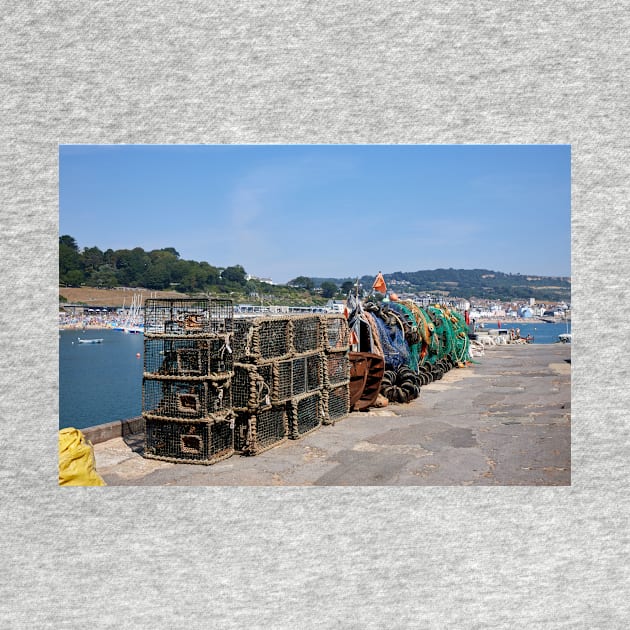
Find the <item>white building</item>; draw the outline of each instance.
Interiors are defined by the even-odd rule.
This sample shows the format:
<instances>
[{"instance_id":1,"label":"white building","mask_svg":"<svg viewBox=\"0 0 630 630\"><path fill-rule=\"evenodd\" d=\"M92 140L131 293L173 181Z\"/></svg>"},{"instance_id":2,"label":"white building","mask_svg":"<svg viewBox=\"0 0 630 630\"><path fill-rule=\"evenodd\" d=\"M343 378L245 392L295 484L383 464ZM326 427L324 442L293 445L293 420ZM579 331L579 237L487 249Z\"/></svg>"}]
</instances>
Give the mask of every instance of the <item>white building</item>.
<instances>
[{"instance_id":1,"label":"white building","mask_svg":"<svg viewBox=\"0 0 630 630\"><path fill-rule=\"evenodd\" d=\"M332 300L332 299L327 302L326 307L329 312L343 314L346 306L346 302L338 300Z\"/></svg>"}]
</instances>

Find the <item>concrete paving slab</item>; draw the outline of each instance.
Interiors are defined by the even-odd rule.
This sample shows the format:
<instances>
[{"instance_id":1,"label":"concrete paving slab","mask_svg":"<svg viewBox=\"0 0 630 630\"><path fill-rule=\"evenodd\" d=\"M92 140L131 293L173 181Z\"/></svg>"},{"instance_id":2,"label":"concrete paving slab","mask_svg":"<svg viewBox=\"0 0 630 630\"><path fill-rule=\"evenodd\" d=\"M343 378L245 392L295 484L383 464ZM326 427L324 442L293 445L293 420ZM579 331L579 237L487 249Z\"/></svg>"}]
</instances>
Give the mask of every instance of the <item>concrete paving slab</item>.
<instances>
[{"instance_id":1,"label":"concrete paving slab","mask_svg":"<svg viewBox=\"0 0 630 630\"><path fill-rule=\"evenodd\" d=\"M570 344L545 345L509 345L490 348L470 367L452 370L439 381L422 388L420 397L408 405L391 405L386 408L354 413L331 426L325 426L297 441L289 440L255 457L235 456L210 466L165 462L142 458L143 435L126 435L95 444L97 470L109 485L304 486L390 485L395 486L496 485L570 485L571 475L571 383Z\"/></svg>"}]
</instances>

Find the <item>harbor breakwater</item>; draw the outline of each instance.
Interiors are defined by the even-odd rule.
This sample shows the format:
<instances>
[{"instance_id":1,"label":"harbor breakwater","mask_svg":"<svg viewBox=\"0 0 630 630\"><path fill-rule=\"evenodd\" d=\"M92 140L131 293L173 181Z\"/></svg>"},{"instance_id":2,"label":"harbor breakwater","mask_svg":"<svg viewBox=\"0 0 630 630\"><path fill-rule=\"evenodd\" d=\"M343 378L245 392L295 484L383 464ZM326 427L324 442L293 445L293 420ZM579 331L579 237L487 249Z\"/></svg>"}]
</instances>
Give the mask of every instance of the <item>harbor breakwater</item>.
<instances>
[{"instance_id":1,"label":"harbor breakwater","mask_svg":"<svg viewBox=\"0 0 630 630\"><path fill-rule=\"evenodd\" d=\"M422 387L419 398L406 405L394 405L365 412L354 412L339 422L295 441L289 441L255 457L234 457L209 467L146 460L141 456L143 437L142 431L95 443L95 452L98 471L109 485L514 485L569 485L571 481L571 395L571 346L563 344L493 346L469 368L450 370L441 380Z\"/></svg>"},{"instance_id":2,"label":"harbor breakwater","mask_svg":"<svg viewBox=\"0 0 630 630\"><path fill-rule=\"evenodd\" d=\"M119 422L141 416L142 369L144 348L142 335L132 335L109 329L63 330L59 332L59 376L60 380L59 403L59 428L73 426L80 429L113 422ZM556 342L558 334L565 332L566 323L531 322L520 326L522 336L532 334L535 344L550 344ZM103 344L78 344L78 338L103 337ZM484 324L489 328L496 327L496 322Z\"/></svg>"}]
</instances>

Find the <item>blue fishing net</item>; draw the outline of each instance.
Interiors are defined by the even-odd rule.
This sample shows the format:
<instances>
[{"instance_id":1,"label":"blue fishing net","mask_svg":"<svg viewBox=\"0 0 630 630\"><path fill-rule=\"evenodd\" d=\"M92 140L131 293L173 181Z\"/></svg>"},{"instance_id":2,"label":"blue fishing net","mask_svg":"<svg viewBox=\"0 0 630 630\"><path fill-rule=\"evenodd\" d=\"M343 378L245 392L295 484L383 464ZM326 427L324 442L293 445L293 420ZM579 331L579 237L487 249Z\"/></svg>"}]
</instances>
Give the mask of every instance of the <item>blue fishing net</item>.
<instances>
[{"instance_id":1,"label":"blue fishing net","mask_svg":"<svg viewBox=\"0 0 630 630\"><path fill-rule=\"evenodd\" d=\"M374 319L377 327L387 369L396 369L403 365L408 365L410 354L409 346L405 340L403 331L399 326L391 327L387 326L377 315Z\"/></svg>"}]
</instances>

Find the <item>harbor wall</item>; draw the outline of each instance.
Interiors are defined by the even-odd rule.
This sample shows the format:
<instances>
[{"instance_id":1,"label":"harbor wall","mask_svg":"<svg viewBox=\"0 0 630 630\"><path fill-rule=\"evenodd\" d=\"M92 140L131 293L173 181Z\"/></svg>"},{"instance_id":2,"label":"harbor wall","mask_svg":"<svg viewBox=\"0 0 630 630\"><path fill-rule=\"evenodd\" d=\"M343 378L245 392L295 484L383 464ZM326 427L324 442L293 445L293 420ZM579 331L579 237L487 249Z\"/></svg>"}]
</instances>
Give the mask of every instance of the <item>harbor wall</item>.
<instances>
[{"instance_id":1,"label":"harbor wall","mask_svg":"<svg viewBox=\"0 0 630 630\"><path fill-rule=\"evenodd\" d=\"M138 416L129 419L113 421L85 428L81 430L84 435L93 445L113 439L144 432L144 420L142 416Z\"/></svg>"}]
</instances>

